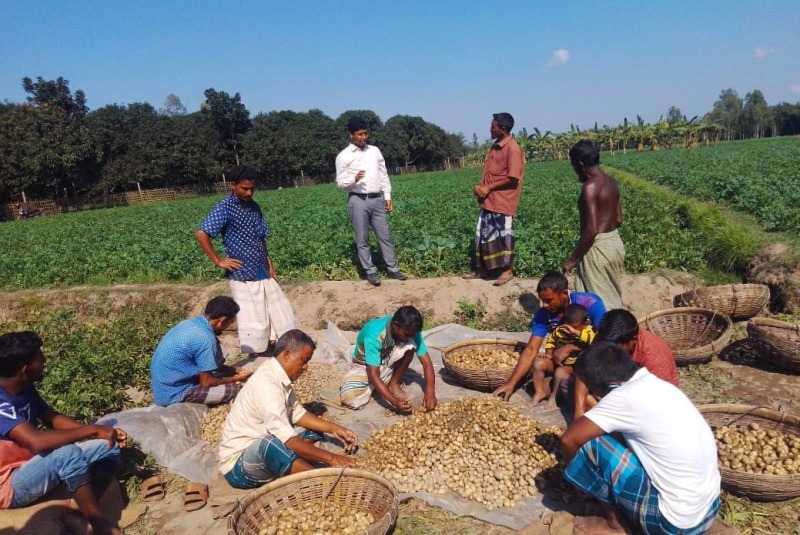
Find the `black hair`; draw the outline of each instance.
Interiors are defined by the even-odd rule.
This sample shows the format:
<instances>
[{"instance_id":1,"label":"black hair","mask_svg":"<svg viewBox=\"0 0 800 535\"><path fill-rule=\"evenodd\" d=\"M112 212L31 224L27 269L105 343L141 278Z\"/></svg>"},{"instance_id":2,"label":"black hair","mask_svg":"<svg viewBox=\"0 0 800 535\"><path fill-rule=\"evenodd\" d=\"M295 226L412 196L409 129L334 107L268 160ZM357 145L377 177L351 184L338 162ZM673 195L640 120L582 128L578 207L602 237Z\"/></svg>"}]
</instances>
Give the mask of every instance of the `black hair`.
<instances>
[{"instance_id":1,"label":"black hair","mask_svg":"<svg viewBox=\"0 0 800 535\"><path fill-rule=\"evenodd\" d=\"M514 119L512 115L508 113L497 113L493 115L493 119L497 122L499 127L500 127L508 133L510 133L514 126Z\"/></svg>"},{"instance_id":2,"label":"black hair","mask_svg":"<svg viewBox=\"0 0 800 535\"><path fill-rule=\"evenodd\" d=\"M588 310L583 305L577 304L570 304L565 308L564 315L564 323L569 325L576 324L586 324L589 316Z\"/></svg>"},{"instance_id":3,"label":"black hair","mask_svg":"<svg viewBox=\"0 0 800 535\"><path fill-rule=\"evenodd\" d=\"M569 157L571 162L577 162L581 163L586 167L598 166L600 162L600 151L598 145L593 141L589 139L583 139L574 144L569 151Z\"/></svg>"},{"instance_id":4,"label":"black hair","mask_svg":"<svg viewBox=\"0 0 800 535\"><path fill-rule=\"evenodd\" d=\"M295 354L299 352L305 347L310 347L312 353L316 348L316 344L306 333L298 329L292 329L280 336L275 345L274 356L277 356L288 350L290 353Z\"/></svg>"},{"instance_id":5,"label":"black hair","mask_svg":"<svg viewBox=\"0 0 800 535\"><path fill-rule=\"evenodd\" d=\"M598 327L597 340L612 342L618 344L627 343L635 339L639 333L639 325L635 316L627 310L623 309L615 309L606 312Z\"/></svg>"},{"instance_id":6,"label":"black hair","mask_svg":"<svg viewBox=\"0 0 800 535\"><path fill-rule=\"evenodd\" d=\"M421 331L423 323L423 319L421 314L414 306L407 305L398 309L393 316L392 321L398 328L410 330L415 333Z\"/></svg>"},{"instance_id":7,"label":"black hair","mask_svg":"<svg viewBox=\"0 0 800 535\"><path fill-rule=\"evenodd\" d=\"M32 331L6 333L0 336L0 377L13 377L23 367L31 363L38 354L42 346L42 341L38 334Z\"/></svg>"},{"instance_id":8,"label":"black hair","mask_svg":"<svg viewBox=\"0 0 800 535\"><path fill-rule=\"evenodd\" d=\"M243 181L251 181L256 182L258 178L258 172L252 167L245 165L238 165L229 169L227 175L228 180L234 184L237 184Z\"/></svg>"},{"instance_id":9,"label":"black hair","mask_svg":"<svg viewBox=\"0 0 800 535\"><path fill-rule=\"evenodd\" d=\"M555 271L549 271L541 278L537 285L537 293L541 292L547 289L549 289L555 292L562 292L568 289L568 280L564 275Z\"/></svg>"},{"instance_id":10,"label":"black hair","mask_svg":"<svg viewBox=\"0 0 800 535\"><path fill-rule=\"evenodd\" d=\"M602 341L594 343L581 353L574 366L574 371L577 375L586 385L592 393L607 392L612 383L628 381L639 368L628 353L612 342Z\"/></svg>"},{"instance_id":11,"label":"black hair","mask_svg":"<svg viewBox=\"0 0 800 535\"><path fill-rule=\"evenodd\" d=\"M348 132L352 133L356 132L360 130L368 130L368 125L365 120L358 116L353 116L348 120L347 125Z\"/></svg>"},{"instance_id":12,"label":"black hair","mask_svg":"<svg viewBox=\"0 0 800 535\"><path fill-rule=\"evenodd\" d=\"M231 297L225 296L216 296L207 303L205 310L205 314L210 319L217 319L221 317L234 318L240 310L239 306Z\"/></svg>"}]
</instances>

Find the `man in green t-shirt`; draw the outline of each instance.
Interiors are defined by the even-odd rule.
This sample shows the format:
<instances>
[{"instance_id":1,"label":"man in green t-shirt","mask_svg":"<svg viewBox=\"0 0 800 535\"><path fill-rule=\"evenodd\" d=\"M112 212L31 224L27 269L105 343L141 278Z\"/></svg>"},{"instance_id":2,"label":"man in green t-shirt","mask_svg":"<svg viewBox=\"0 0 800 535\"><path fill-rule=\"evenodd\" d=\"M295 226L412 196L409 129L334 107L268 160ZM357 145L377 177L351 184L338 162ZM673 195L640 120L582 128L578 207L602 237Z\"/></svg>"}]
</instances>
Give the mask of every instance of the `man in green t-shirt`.
<instances>
[{"instance_id":1,"label":"man in green t-shirt","mask_svg":"<svg viewBox=\"0 0 800 535\"><path fill-rule=\"evenodd\" d=\"M412 306L403 306L393 314L368 321L358 334L350 368L344 377L340 390L342 404L354 409L360 408L368 403L373 393L383 398L400 412L411 412L412 405L400 385L401 378L416 354L422 364L425 385L424 390L423 407L427 410L433 410L436 405L434 369L421 333L423 320L419 311Z\"/></svg>"}]
</instances>

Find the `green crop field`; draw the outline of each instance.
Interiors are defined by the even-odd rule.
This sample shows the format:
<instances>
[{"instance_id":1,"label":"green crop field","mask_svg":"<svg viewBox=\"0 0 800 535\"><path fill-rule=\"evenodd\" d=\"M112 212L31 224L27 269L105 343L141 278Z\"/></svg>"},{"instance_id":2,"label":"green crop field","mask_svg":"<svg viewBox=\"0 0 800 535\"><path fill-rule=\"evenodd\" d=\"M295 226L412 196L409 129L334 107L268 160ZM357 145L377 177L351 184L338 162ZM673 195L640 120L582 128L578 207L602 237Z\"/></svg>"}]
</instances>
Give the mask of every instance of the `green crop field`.
<instances>
[{"instance_id":1,"label":"green crop field","mask_svg":"<svg viewBox=\"0 0 800 535\"><path fill-rule=\"evenodd\" d=\"M677 149L638 153L630 151L626 154L617 153L613 156L604 156L602 163L627 171L669 187L685 195L699 199L716 202L755 216L767 230L785 231L797 234L800 230L800 139L792 138L773 139L722 143L709 147L699 147L695 149Z\"/></svg>"},{"instance_id":2,"label":"green crop field","mask_svg":"<svg viewBox=\"0 0 800 535\"><path fill-rule=\"evenodd\" d=\"M93 284L219 281L222 273L200 252L192 233L219 197L59 215L0 224L0 237L7 246L0 258L0 290ZM480 175L479 168L393 177L395 208L389 219L401 269L421 277L467 272L478 206L470 190ZM268 243L279 276L293 280L356 278L354 241L346 210L346 195L330 184L318 186L258 192L256 196L273 231ZM537 276L550 269L558 269L578 236L576 200L580 186L566 161L528 165L517 223L517 254L515 269L520 276ZM681 202L663 194L659 199L645 189L623 180L622 191L626 221L621 230L628 251L626 270L635 274L663 267L696 271L706 266L703 245L682 213Z\"/></svg>"}]
</instances>

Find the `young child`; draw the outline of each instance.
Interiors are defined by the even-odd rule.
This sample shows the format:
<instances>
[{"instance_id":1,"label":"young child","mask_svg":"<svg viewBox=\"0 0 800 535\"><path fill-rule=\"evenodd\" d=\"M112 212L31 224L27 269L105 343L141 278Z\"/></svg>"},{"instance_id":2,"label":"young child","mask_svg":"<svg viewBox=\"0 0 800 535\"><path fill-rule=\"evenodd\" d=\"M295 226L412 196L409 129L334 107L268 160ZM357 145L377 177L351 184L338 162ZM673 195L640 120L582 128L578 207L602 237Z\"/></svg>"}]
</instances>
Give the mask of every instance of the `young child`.
<instances>
[{"instance_id":1,"label":"young child","mask_svg":"<svg viewBox=\"0 0 800 535\"><path fill-rule=\"evenodd\" d=\"M545 342L545 353L543 358L551 359L555 368L553 385L546 405L546 409L553 409L557 407L556 399L562 382L573 373L573 366L582 350L586 349L592 342L595 334L589 323L589 314L587 309L581 305L571 304L566 307L564 314L564 322L553 330L548 336ZM567 357L560 360L554 357L555 350L570 344L576 346L581 349L569 353Z\"/></svg>"}]
</instances>

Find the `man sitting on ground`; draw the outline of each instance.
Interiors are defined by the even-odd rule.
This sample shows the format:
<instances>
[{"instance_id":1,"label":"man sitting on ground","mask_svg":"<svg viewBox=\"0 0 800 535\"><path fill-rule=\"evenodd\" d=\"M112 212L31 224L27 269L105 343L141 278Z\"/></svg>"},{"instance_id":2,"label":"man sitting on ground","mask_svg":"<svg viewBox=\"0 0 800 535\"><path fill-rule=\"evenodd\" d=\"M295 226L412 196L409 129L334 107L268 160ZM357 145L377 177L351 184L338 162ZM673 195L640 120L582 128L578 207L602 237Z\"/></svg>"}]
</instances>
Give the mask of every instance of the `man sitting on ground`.
<instances>
[{"instance_id":1,"label":"man sitting on ground","mask_svg":"<svg viewBox=\"0 0 800 535\"><path fill-rule=\"evenodd\" d=\"M596 340L612 342L627 352L636 364L647 369L655 376L674 385L679 388L679 378L673 353L665 341L657 335L644 328L640 328L637 320L631 312L623 309L614 309L606 313L599 325ZM576 377L574 398L575 402L574 419L579 418L587 410L597 403L596 399L590 395L586 386L580 379Z\"/></svg>"},{"instance_id":2,"label":"man sitting on ground","mask_svg":"<svg viewBox=\"0 0 800 535\"><path fill-rule=\"evenodd\" d=\"M341 404L354 409L359 409L368 403L374 391L400 412L407 413L411 411L411 403L401 386L401 379L416 354L422 364L425 385L424 390L423 407L427 410L433 410L437 403L435 392L435 376L433 366L421 333L423 321L422 316L418 310L412 306L403 306L392 315L376 318L367 322L358 334L350 368L344 377L340 390Z\"/></svg>"},{"instance_id":3,"label":"man sitting on ground","mask_svg":"<svg viewBox=\"0 0 800 535\"><path fill-rule=\"evenodd\" d=\"M717 450L713 434L708 424L692 403L678 388L656 377L645 368L640 368L623 349L610 342L596 342L581 354L575 365L575 373L600 400L598 404L572 423L561 437L562 449L568 462L564 477L579 489L605 504L605 518L589 517L575 526L588 533L626 532L624 526L629 523L634 530L652 534L703 534L713 525L720 503L720 475L717 465ZM624 443L613 437L612 433L621 433Z\"/></svg>"},{"instance_id":4,"label":"man sitting on ground","mask_svg":"<svg viewBox=\"0 0 800 535\"><path fill-rule=\"evenodd\" d=\"M243 489L255 488L284 475L296 473L314 468L311 463L323 464L335 467L356 467L355 459L324 450L313 445L324 438L323 433L331 434L342 442L347 452L354 451L358 439L354 432L335 423L324 420L307 411L299 404L293 385L306 369L315 348L314 342L301 330L289 330L277 340L274 357L268 357L249 380L235 400L226 419L219 448L220 471L231 486Z\"/></svg>"},{"instance_id":5,"label":"man sitting on ground","mask_svg":"<svg viewBox=\"0 0 800 535\"><path fill-rule=\"evenodd\" d=\"M224 357L218 337L235 319L240 308L231 297L217 296L207 303L204 314L183 321L166 333L155 350L150 366L152 391L155 403L161 407L181 402L189 402L213 405L230 402L242 388L238 383L247 379L249 373L238 371L233 367L224 364Z\"/></svg>"},{"instance_id":6,"label":"man sitting on ground","mask_svg":"<svg viewBox=\"0 0 800 535\"><path fill-rule=\"evenodd\" d=\"M532 335L520 356L510 379L495 390L494 394L508 400L519 382L534 368L534 395L531 400L531 404L536 405L550 394L550 389L545 374L554 372L553 361L546 359L536 359L545 338L563 323L565 310L569 304L578 304L584 306L589 312L590 325L593 327L599 324L606 311L603 301L596 294L573 292L568 291L568 281L563 274L552 271L543 276L537 286L537 294L543 305L534 316L532 324Z\"/></svg>"},{"instance_id":7,"label":"man sitting on ground","mask_svg":"<svg viewBox=\"0 0 800 535\"><path fill-rule=\"evenodd\" d=\"M40 397L34 384L43 378L45 358L41 350L42 341L35 332L13 332L0 336L0 509L24 507L40 499L60 484L64 484L91 525L96 535L108 534L121 535L121 531L104 517L96 498L108 484L116 484L114 477L115 470L120 461L120 447L126 447L127 435L123 430L103 425L84 425L54 410ZM41 430L40 424L50 429Z\"/></svg>"}]
</instances>

